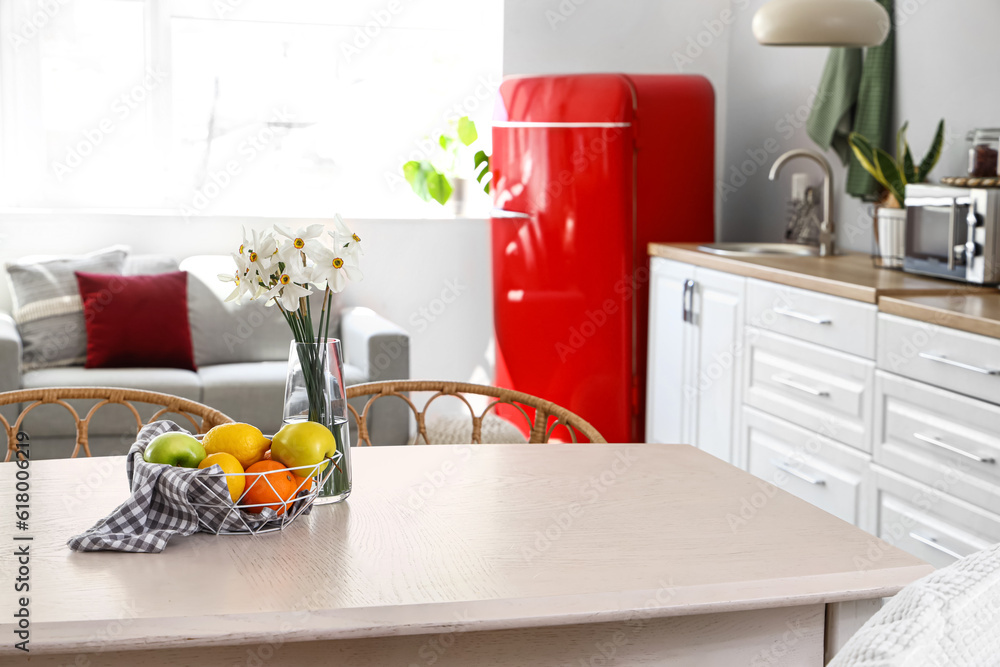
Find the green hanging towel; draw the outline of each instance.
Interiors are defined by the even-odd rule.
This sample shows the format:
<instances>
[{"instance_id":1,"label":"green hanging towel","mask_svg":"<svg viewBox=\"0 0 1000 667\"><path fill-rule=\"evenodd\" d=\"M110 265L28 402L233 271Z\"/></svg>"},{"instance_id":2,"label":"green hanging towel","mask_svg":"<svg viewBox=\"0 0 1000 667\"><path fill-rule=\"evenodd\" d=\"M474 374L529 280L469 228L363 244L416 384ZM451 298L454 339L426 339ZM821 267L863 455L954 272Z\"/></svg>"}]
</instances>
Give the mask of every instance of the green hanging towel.
<instances>
[{"instance_id":1,"label":"green hanging towel","mask_svg":"<svg viewBox=\"0 0 1000 667\"><path fill-rule=\"evenodd\" d=\"M894 27L891 22L887 38L881 46L867 48L858 96L858 105L854 123L854 130L868 139L875 146L887 148L892 137L890 132L894 86ZM846 191L850 195L868 200L875 200L882 188L869 173L865 171L852 152L847 178ZM877 0L887 11L890 17L894 17L894 0Z\"/></svg>"},{"instance_id":2,"label":"green hanging towel","mask_svg":"<svg viewBox=\"0 0 1000 667\"><path fill-rule=\"evenodd\" d=\"M806 125L809 136L823 149L833 148L848 167L846 190L848 194L868 200L874 200L881 191L880 186L860 165L847 143L847 137L852 129L868 138L874 146L887 147L889 138L893 99L894 53L894 26L890 25L889 33L885 42L880 46L868 48L862 62L862 51L858 49L832 49L822 76L816 100ZM886 9L890 17L894 17L894 0L876 0Z\"/></svg>"},{"instance_id":3,"label":"green hanging towel","mask_svg":"<svg viewBox=\"0 0 1000 667\"><path fill-rule=\"evenodd\" d=\"M855 107L857 103L863 63L862 49L832 48L828 57L811 112L806 124L807 132L816 144L825 150L833 148L843 163L847 166L851 151L847 139L853 127Z\"/></svg>"}]
</instances>

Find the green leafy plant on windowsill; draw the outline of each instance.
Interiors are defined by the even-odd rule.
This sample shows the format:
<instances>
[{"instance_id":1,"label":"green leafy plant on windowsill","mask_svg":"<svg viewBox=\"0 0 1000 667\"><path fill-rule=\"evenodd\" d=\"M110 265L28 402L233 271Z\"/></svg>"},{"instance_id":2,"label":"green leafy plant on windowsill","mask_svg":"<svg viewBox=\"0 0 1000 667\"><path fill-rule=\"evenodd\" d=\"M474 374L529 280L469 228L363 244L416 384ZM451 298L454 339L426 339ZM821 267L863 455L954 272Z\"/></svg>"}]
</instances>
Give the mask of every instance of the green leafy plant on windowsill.
<instances>
[{"instance_id":1,"label":"green leafy plant on windowsill","mask_svg":"<svg viewBox=\"0 0 1000 667\"><path fill-rule=\"evenodd\" d=\"M440 152L423 160L406 162L403 166L404 177L415 193L425 201L435 201L444 206L451 197L454 190L453 182L458 178L457 171L462 154L478 140L478 132L474 122L466 116L459 119L453 132L440 135L437 142ZM475 178L485 192L489 194L490 157L482 150L477 150L473 156Z\"/></svg>"},{"instance_id":2,"label":"green leafy plant on windowsill","mask_svg":"<svg viewBox=\"0 0 1000 667\"><path fill-rule=\"evenodd\" d=\"M905 186L909 183L921 183L926 181L929 174L940 158L943 148L945 124L943 118L939 123L936 133L927 154L918 166L914 161L906 136L908 122L904 123L897 134L896 158L891 157L884 149L873 146L868 139L856 132L850 133L848 141L861 166L885 188L886 194L881 205L888 208L903 208Z\"/></svg>"}]
</instances>

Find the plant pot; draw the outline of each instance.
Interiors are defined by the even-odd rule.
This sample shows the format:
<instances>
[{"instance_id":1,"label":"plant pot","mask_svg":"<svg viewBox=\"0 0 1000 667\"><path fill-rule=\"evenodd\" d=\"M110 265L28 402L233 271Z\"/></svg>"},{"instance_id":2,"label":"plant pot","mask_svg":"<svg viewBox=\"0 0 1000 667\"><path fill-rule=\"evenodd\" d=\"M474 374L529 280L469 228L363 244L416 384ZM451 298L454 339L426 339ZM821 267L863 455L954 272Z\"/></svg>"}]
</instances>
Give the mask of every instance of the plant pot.
<instances>
[{"instance_id":1,"label":"plant pot","mask_svg":"<svg viewBox=\"0 0 1000 667\"><path fill-rule=\"evenodd\" d=\"M461 218L465 214L466 200L466 195L468 188L465 179L456 177L451 180L453 190L450 201L452 205L454 214L456 218Z\"/></svg>"},{"instance_id":2,"label":"plant pot","mask_svg":"<svg viewBox=\"0 0 1000 667\"><path fill-rule=\"evenodd\" d=\"M886 268L902 268L905 252L906 208L896 208L878 207L876 211L875 225L876 253L876 265Z\"/></svg>"}]
</instances>

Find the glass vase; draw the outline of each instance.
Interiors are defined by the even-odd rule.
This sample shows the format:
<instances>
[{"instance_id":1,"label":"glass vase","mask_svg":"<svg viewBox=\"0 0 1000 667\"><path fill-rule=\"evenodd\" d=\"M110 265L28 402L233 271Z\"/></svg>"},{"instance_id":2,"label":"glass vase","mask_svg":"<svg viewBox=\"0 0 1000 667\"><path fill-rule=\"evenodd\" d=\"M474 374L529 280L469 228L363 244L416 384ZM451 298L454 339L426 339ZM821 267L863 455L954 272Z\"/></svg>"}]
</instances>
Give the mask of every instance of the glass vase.
<instances>
[{"instance_id":1,"label":"glass vase","mask_svg":"<svg viewBox=\"0 0 1000 667\"><path fill-rule=\"evenodd\" d=\"M336 441L336 446L342 457L325 484L320 489L314 504L318 505L339 502L349 497L352 485L348 412L343 370L343 359L340 340L331 339L324 343L311 343L291 342L290 349L283 412L284 424L307 421L320 423L331 431Z\"/></svg>"}]
</instances>

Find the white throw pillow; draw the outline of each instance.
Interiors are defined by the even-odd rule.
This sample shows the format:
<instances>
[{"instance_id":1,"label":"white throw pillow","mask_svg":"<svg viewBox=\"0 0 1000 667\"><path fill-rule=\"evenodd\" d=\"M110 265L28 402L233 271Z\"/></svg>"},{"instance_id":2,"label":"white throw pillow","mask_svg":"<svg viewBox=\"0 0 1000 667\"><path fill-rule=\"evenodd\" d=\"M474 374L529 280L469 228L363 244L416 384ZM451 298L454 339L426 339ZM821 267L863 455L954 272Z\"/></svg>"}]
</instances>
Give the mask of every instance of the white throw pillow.
<instances>
[{"instance_id":1,"label":"white throw pillow","mask_svg":"<svg viewBox=\"0 0 1000 667\"><path fill-rule=\"evenodd\" d=\"M950 665L974 667L1000 664L1000 544L971 555L935 572L908 586L894 597L853 636L830 663L828 667L936 667L940 665Z\"/></svg>"},{"instance_id":2,"label":"white throw pillow","mask_svg":"<svg viewBox=\"0 0 1000 667\"><path fill-rule=\"evenodd\" d=\"M233 283L222 282L217 276L234 270L233 258L223 255L203 255L187 258L181 262L180 269L189 272L188 288L189 316L196 363L198 367L226 363L287 360L292 336L290 328L277 307L266 307L262 301L224 302L224 298L233 290ZM339 330L340 300L334 295L330 329L331 337ZM313 295L312 306L318 312L322 305L321 295Z\"/></svg>"}]
</instances>

